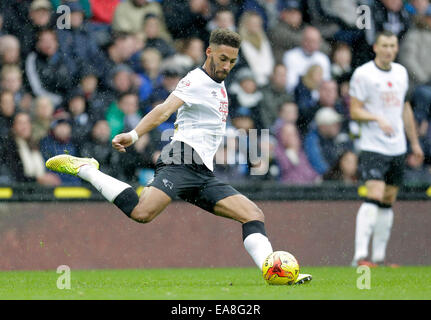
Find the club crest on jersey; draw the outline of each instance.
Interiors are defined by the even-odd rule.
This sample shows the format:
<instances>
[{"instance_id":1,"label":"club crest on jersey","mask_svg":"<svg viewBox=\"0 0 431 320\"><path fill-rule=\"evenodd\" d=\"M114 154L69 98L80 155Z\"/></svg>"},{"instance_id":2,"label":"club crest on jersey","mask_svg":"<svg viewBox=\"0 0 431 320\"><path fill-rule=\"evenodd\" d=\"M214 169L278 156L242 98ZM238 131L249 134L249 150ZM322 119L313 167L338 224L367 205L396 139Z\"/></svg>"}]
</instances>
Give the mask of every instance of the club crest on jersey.
<instances>
[{"instance_id":1,"label":"club crest on jersey","mask_svg":"<svg viewBox=\"0 0 431 320\"><path fill-rule=\"evenodd\" d=\"M387 83L390 88L393 86L392 82L388 81L388 83Z\"/></svg>"},{"instance_id":2,"label":"club crest on jersey","mask_svg":"<svg viewBox=\"0 0 431 320\"><path fill-rule=\"evenodd\" d=\"M184 79L180 81L178 85L179 88L189 87L191 83L190 80Z\"/></svg>"},{"instance_id":3,"label":"club crest on jersey","mask_svg":"<svg viewBox=\"0 0 431 320\"><path fill-rule=\"evenodd\" d=\"M162 181L165 187L166 187L172 190L174 185L173 182L170 181L165 178Z\"/></svg>"}]
</instances>

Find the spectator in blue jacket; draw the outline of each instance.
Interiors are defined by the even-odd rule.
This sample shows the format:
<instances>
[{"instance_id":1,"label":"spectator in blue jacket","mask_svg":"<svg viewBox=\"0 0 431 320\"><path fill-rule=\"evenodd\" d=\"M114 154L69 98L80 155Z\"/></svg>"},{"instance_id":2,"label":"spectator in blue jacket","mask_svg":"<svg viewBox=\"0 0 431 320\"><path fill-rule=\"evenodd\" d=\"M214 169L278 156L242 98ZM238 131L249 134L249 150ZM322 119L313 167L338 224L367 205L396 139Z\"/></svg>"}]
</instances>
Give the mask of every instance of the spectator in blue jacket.
<instances>
[{"instance_id":1,"label":"spectator in blue jacket","mask_svg":"<svg viewBox=\"0 0 431 320\"><path fill-rule=\"evenodd\" d=\"M80 88L76 88L70 94L66 105L65 110L69 113L72 127L72 141L77 149L79 154L80 146L87 140L91 130L93 123L88 113L88 106L87 106L84 92Z\"/></svg>"},{"instance_id":2,"label":"spectator in blue jacket","mask_svg":"<svg viewBox=\"0 0 431 320\"><path fill-rule=\"evenodd\" d=\"M91 129L91 133L88 138L82 144L80 148L80 156L85 157L93 157L97 159L101 167L103 167L103 172L107 174L114 175L118 175L118 166L120 166L120 163L118 163L119 153L115 151L112 147L111 140L111 133L109 125L106 120L98 120Z\"/></svg>"},{"instance_id":3,"label":"spectator in blue jacket","mask_svg":"<svg viewBox=\"0 0 431 320\"><path fill-rule=\"evenodd\" d=\"M313 123L309 132L306 136L304 142L304 149L309 161L316 172L322 175L328 172L336 163L339 158L346 150L351 148L351 142L348 135L341 131L342 116L336 112L333 108L327 107L322 107L316 114L315 119L315 123Z\"/></svg>"},{"instance_id":4,"label":"spectator in blue jacket","mask_svg":"<svg viewBox=\"0 0 431 320\"><path fill-rule=\"evenodd\" d=\"M59 46L56 32L51 29L44 29L38 33L36 45L36 50L29 54L25 62L25 73L33 95L38 96L44 95L49 97L57 108L63 101L63 97L74 87L77 73L76 65L72 60L65 57L58 50Z\"/></svg>"},{"instance_id":5,"label":"spectator in blue jacket","mask_svg":"<svg viewBox=\"0 0 431 320\"><path fill-rule=\"evenodd\" d=\"M136 44L135 38L132 34L124 33L113 33L110 43L108 43L98 58L98 62L96 66L97 74L100 81L101 89L104 90L109 90L112 79L112 69L119 65L127 63L132 56L136 51Z\"/></svg>"},{"instance_id":6,"label":"spectator in blue jacket","mask_svg":"<svg viewBox=\"0 0 431 320\"><path fill-rule=\"evenodd\" d=\"M140 69L136 76L138 80L137 82L139 94L139 98L141 102L147 100L150 96L155 88L161 85L162 81L161 68L162 57L160 53L157 49L153 48L147 48L142 51L140 58L141 62L140 65Z\"/></svg>"},{"instance_id":7,"label":"spectator in blue jacket","mask_svg":"<svg viewBox=\"0 0 431 320\"><path fill-rule=\"evenodd\" d=\"M76 148L72 142L72 129L70 121L64 118L61 118L54 121L51 126L51 131L49 135L41 140L40 145L40 149L43 157L45 161L51 157L67 152L69 154L74 156L78 156ZM77 177L65 174L56 174L60 177L62 185L81 185L81 180Z\"/></svg>"},{"instance_id":8,"label":"spectator in blue jacket","mask_svg":"<svg viewBox=\"0 0 431 320\"><path fill-rule=\"evenodd\" d=\"M264 25L265 31L275 26L278 20L280 12L284 5L285 0L260 1L258 0L245 0L242 6L243 12L249 11L253 11L257 13L262 17Z\"/></svg>"},{"instance_id":9,"label":"spectator in blue jacket","mask_svg":"<svg viewBox=\"0 0 431 320\"><path fill-rule=\"evenodd\" d=\"M301 134L303 136L307 133L309 129L309 125L313 119L319 107L318 103L319 99L319 88L322 82L323 78L323 69L318 65L314 65L309 68L304 76L300 80L294 91L295 102L298 106L299 114L297 124Z\"/></svg>"},{"instance_id":10,"label":"spectator in blue jacket","mask_svg":"<svg viewBox=\"0 0 431 320\"><path fill-rule=\"evenodd\" d=\"M90 65L94 66L97 65L100 54L100 50L92 36L89 30L87 22L85 19L85 11L79 2L67 2L71 12L70 16L71 28L58 29L57 32L60 50L65 56L74 60L79 67L81 69Z\"/></svg>"}]
</instances>

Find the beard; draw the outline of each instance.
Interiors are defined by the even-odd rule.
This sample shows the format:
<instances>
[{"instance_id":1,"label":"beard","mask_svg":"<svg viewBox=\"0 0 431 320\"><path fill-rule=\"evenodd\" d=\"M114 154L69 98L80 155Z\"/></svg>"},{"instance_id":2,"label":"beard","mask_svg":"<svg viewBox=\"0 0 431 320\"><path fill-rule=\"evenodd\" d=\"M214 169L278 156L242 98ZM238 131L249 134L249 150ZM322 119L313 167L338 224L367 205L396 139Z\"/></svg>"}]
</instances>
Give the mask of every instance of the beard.
<instances>
[{"instance_id":1,"label":"beard","mask_svg":"<svg viewBox=\"0 0 431 320\"><path fill-rule=\"evenodd\" d=\"M211 56L210 61L210 65L211 77L218 82L222 82L227 76L227 73L226 73L222 71L217 72L217 70L216 66L214 62L214 60Z\"/></svg>"}]
</instances>

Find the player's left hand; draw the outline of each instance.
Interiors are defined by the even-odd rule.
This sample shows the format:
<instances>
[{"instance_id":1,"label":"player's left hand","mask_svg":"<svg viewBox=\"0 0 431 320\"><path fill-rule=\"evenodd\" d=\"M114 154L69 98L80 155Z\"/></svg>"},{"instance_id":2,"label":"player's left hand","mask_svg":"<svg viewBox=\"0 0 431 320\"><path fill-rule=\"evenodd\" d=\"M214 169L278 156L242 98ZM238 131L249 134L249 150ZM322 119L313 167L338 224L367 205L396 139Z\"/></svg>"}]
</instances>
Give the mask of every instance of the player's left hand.
<instances>
[{"instance_id":1,"label":"player's left hand","mask_svg":"<svg viewBox=\"0 0 431 320\"><path fill-rule=\"evenodd\" d=\"M131 135L128 133L122 133L115 136L112 141L112 145L117 151L122 152L126 152L126 150L125 148L133 144L133 141Z\"/></svg>"},{"instance_id":2,"label":"player's left hand","mask_svg":"<svg viewBox=\"0 0 431 320\"><path fill-rule=\"evenodd\" d=\"M424 159L424 154L422 149L419 143L415 143L417 144L412 144L411 147L412 153L414 157L415 157L418 162L418 163L422 164L422 163Z\"/></svg>"}]
</instances>

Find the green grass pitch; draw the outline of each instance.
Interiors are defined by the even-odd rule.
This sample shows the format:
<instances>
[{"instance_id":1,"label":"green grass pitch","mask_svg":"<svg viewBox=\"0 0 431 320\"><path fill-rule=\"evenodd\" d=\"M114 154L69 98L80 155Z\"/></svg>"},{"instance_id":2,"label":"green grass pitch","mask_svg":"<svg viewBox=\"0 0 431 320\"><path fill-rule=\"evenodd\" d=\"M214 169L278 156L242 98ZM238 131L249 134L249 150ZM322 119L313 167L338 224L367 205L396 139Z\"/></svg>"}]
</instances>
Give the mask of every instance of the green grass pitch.
<instances>
[{"instance_id":1,"label":"green grass pitch","mask_svg":"<svg viewBox=\"0 0 431 320\"><path fill-rule=\"evenodd\" d=\"M357 269L352 267L303 267L301 272L313 274L313 281L307 285L295 286L268 286L256 268L217 268L169 269L111 270L71 270L71 289L57 289L57 280L60 275L55 270L43 271L0 271L0 300L27 299L105 299L184 300L292 300L297 299L332 300L359 299L364 300L385 299L431 299L431 266L409 267L391 268L383 267L370 269L369 289L359 289L357 284L367 285L361 273L357 273Z\"/></svg>"}]
</instances>

